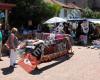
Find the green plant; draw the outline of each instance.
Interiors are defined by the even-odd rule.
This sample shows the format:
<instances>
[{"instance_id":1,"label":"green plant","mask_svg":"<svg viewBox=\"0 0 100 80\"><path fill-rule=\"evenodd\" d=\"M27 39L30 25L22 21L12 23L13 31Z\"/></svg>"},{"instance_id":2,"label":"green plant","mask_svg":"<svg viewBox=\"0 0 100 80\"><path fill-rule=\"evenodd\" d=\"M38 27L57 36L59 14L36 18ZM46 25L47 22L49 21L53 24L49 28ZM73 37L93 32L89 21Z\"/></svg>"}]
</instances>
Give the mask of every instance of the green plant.
<instances>
[{"instance_id":1,"label":"green plant","mask_svg":"<svg viewBox=\"0 0 100 80\"><path fill-rule=\"evenodd\" d=\"M100 18L100 12L91 10L90 8L85 8L84 10L83 8L83 13L82 17L89 18Z\"/></svg>"},{"instance_id":2,"label":"green plant","mask_svg":"<svg viewBox=\"0 0 100 80\"><path fill-rule=\"evenodd\" d=\"M60 11L61 7L59 5L55 4L46 3L42 0L16 0L16 8L14 14L13 12L9 15L10 19L10 23L11 21L12 23L17 25L21 25L26 23L26 25L28 20L32 20L34 26L35 25L36 26L37 25L52 17L56 15L58 15L58 14Z\"/></svg>"}]
</instances>

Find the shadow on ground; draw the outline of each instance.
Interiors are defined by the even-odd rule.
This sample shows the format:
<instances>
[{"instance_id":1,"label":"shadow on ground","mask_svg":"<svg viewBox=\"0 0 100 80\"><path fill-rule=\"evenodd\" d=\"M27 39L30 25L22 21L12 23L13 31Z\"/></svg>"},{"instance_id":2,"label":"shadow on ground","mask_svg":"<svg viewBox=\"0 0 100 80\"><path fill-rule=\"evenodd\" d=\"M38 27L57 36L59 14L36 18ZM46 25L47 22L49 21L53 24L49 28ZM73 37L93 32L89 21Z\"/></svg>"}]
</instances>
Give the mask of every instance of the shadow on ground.
<instances>
[{"instance_id":1,"label":"shadow on ground","mask_svg":"<svg viewBox=\"0 0 100 80\"><path fill-rule=\"evenodd\" d=\"M14 71L14 67L8 67L0 69L2 70L3 75L7 75L12 73Z\"/></svg>"},{"instance_id":2,"label":"shadow on ground","mask_svg":"<svg viewBox=\"0 0 100 80\"><path fill-rule=\"evenodd\" d=\"M56 59L57 62L51 64L46 66L39 69L37 69L33 70L31 74L34 75L38 75L42 73L42 72L51 68L65 61L70 59L72 56L71 57L66 56Z\"/></svg>"}]
</instances>

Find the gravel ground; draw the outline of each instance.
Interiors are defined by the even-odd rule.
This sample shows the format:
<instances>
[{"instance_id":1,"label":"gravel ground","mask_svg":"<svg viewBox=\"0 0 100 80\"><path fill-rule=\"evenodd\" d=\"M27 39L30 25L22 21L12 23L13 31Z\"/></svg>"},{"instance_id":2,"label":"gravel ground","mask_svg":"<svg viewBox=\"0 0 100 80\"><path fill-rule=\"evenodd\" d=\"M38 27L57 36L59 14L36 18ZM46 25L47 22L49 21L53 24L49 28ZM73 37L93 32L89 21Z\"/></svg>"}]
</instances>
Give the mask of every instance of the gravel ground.
<instances>
[{"instance_id":1,"label":"gravel ground","mask_svg":"<svg viewBox=\"0 0 100 80\"><path fill-rule=\"evenodd\" d=\"M37 71L32 74L30 74L26 72L18 65L13 69L15 70L9 71L11 70L7 70L7 68L9 65L9 58L7 57L2 57L3 61L0 61L0 80L100 80L100 49L91 49L86 47L74 46L73 45L74 55L68 60L66 60L66 57L64 57L60 59L52 61L47 63L43 63L38 66L40 69L40 71Z\"/></svg>"}]
</instances>

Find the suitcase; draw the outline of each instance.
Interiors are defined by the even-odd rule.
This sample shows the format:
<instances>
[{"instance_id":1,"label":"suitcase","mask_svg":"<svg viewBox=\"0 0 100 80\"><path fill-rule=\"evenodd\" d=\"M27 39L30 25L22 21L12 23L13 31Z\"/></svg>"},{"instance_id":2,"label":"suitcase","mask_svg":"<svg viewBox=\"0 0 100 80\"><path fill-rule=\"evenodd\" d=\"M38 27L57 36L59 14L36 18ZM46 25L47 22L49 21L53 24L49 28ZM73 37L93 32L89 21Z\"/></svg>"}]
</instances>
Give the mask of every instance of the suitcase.
<instances>
[{"instance_id":1,"label":"suitcase","mask_svg":"<svg viewBox=\"0 0 100 80\"><path fill-rule=\"evenodd\" d=\"M29 73L30 73L35 69L36 69L38 63L37 58L33 56L29 53L27 54L24 55L24 56L18 63L23 69Z\"/></svg>"}]
</instances>

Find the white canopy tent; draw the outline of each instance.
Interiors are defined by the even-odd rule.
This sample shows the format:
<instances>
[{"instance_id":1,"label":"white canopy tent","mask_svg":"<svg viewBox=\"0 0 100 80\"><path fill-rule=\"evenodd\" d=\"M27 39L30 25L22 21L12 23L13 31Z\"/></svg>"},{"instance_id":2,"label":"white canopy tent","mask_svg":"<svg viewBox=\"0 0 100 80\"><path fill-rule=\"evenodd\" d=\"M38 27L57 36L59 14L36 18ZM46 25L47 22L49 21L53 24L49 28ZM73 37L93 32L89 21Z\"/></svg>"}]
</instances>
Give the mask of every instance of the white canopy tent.
<instances>
[{"instance_id":1,"label":"white canopy tent","mask_svg":"<svg viewBox=\"0 0 100 80\"><path fill-rule=\"evenodd\" d=\"M97 24L100 24L100 19L87 19L87 21Z\"/></svg>"},{"instance_id":2,"label":"white canopy tent","mask_svg":"<svg viewBox=\"0 0 100 80\"><path fill-rule=\"evenodd\" d=\"M50 19L43 23L45 24L49 24L62 22L67 22L67 20L59 17L54 17Z\"/></svg>"}]
</instances>

